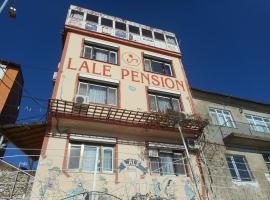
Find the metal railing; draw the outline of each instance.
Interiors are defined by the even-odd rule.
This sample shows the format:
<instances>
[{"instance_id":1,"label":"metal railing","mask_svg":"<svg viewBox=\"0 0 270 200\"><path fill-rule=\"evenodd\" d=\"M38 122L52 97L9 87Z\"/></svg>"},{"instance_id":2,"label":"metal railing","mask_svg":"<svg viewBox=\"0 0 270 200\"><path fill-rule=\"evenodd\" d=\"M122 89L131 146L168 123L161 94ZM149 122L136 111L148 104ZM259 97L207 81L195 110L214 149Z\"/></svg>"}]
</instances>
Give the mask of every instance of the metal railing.
<instances>
[{"instance_id":1,"label":"metal railing","mask_svg":"<svg viewBox=\"0 0 270 200\"><path fill-rule=\"evenodd\" d=\"M224 138L233 133L238 134L256 137L262 137L270 139L270 128L266 126L256 125L254 125L247 123L232 121L228 122L227 122L223 125L215 125L219 127L219 128L223 137Z\"/></svg>"}]
</instances>

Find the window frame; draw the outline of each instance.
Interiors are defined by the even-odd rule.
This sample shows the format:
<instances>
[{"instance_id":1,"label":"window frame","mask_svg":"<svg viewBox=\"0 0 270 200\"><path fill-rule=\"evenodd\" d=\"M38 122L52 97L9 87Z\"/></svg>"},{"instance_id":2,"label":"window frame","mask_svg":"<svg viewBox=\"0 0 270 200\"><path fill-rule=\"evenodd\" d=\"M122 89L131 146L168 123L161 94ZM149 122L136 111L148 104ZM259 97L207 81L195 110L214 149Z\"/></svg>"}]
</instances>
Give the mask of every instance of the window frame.
<instances>
[{"instance_id":1,"label":"window frame","mask_svg":"<svg viewBox=\"0 0 270 200\"><path fill-rule=\"evenodd\" d=\"M90 23L99 24L99 16L89 13L86 13L86 22ZM97 22L95 21L91 21L87 20L87 16L90 16L88 15L97 17Z\"/></svg>"},{"instance_id":2,"label":"window frame","mask_svg":"<svg viewBox=\"0 0 270 200\"><path fill-rule=\"evenodd\" d=\"M262 133L270 133L270 119L266 117L259 116L245 113L245 117L249 124L250 125L250 129L253 131L259 132ZM261 124L258 124L258 120L255 120L255 118L260 118L262 123L266 126L262 126ZM259 127L264 129L264 131L262 131L258 130L258 126ZM252 122L250 121L251 119L252 121ZM265 121L268 120L268 122Z\"/></svg>"},{"instance_id":3,"label":"window frame","mask_svg":"<svg viewBox=\"0 0 270 200\"><path fill-rule=\"evenodd\" d=\"M263 153L262 155L266 165L267 169L270 175L270 153Z\"/></svg>"},{"instance_id":4,"label":"window frame","mask_svg":"<svg viewBox=\"0 0 270 200\"><path fill-rule=\"evenodd\" d=\"M152 149L151 147L150 151L151 150L157 151L158 155L157 157L151 156L150 155L148 156L149 160L149 165L150 173L151 175L160 176L188 176L187 172L186 165L184 158L184 153L180 151L175 151L171 150L167 151L160 149L155 149L157 148ZM162 169L161 158L160 154L166 154L171 155L173 171L173 173L171 174L164 173ZM180 159L178 164L183 166L184 172L185 173L176 173L176 166L175 159L175 155L181 155L181 162L183 163L180 163ZM152 163L151 159L156 159L157 163L156 163L158 167L158 172L156 172L152 171ZM156 170L155 168L154 170Z\"/></svg>"},{"instance_id":5,"label":"window frame","mask_svg":"<svg viewBox=\"0 0 270 200\"><path fill-rule=\"evenodd\" d=\"M254 178L249 166L248 162L247 161L246 156L242 155L231 154L227 154L225 155L228 168L230 172L231 176L234 181L243 182L250 182L254 181ZM239 171L241 171L241 169L238 169L236 162L234 157L237 157L235 156L242 157L244 162L243 164L245 164L245 167L247 170L249 177L250 180L247 180L247 178L244 180L242 179ZM228 163L227 157L228 158L229 158L231 162L231 163L233 166L234 173L236 174L236 178L234 178L231 172L231 169Z\"/></svg>"},{"instance_id":6,"label":"window frame","mask_svg":"<svg viewBox=\"0 0 270 200\"><path fill-rule=\"evenodd\" d=\"M170 45L177 46L177 41L175 36L165 35L166 41L166 43ZM170 38L174 40L175 44L171 43L170 41L169 43L170 39Z\"/></svg>"},{"instance_id":7,"label":"window frame","mask_svg":"<svg viewBox=\"0 0 270 200\"><path fill-rule=\"evenodd\" d=\"M118 87L114 86L116 87L112 86L103 84L98 84L94 82L80 81L79 79L78 84L78 86L76 96L83 96L87 98L87 103L99 104L101 105L118 106ZM100 103L90 102L89 97L89 95L88 96L87 94L89 94L89 91L90 87L88 86L92 85L94 86L106 88L106 103L104 104L105 103ZM115 104L108 104L108 97L109 89L111 89L115 90ZM87 85L87 89L86 94L86 95L81 94L79 94L80 89L80 85L82 84L86 84Z\"/></svg>"},{"instance_id":8,"label":"window frame","mask_svg":"<svg viewBox=\"0 0 270 200\"><path fill-rule=\"evenodd\" d=\"M150 30L143 28L141 28L141 33L142 37L153 39L153 32ZM144 35L144 31L148 32L148 30L151 34L151 36Z\"/></svg>"},{"instance_id":9,"label":"window frame","mask_svg":"<svg viewBox=\"0 0 270 200\"><path fill-rule=\"evenodd\" d=\"M172 63L172 61L166 61L168 62L161 60L163 59L153 58L149 57L144 55L143 59L144 63L144 71L152 73L155 73L161 75L172 77L174 77L174 73ZM152 64L152 62L161 63L163 65L163 69L164 73L160 73L160 72L153 71ZM146 69L146 65L145 62L147 59L150 63L150 71ZM165 71L165 67L166 65L169 66L170 72L170 74L166 74Z\"/></svg>"},{"instance_id":10,"label":"window frame","mask_svg":"<svg viewBox=\"0 0 270 200\"><path fill-rule=\"evenodd\" d=\"M70 16L70 18L82 21L84 20L84 12L72 9L70 12L69 18ZM82 14L82 19L75 17L74 16L75 13L80 14Z\"/></svg>"},{"instance_id":11,"label":"window frame","mask_svg":"<svg viewBox=\"0 0 270 200\"><path fill-rule=\"evenodd\" d=\"M158 100L157 100L158 98L157 97L161 98L170 99L170 102L172 109L172 111L176 112L180 112L182 111L180 98L182 97L178 96L180 97L172 96L164 95L164 96L160 94L156 93L148 92L149 105L149 108L150 112L161 112L158 106ZM175 111L173 108L174 108L173 105L172 99L174 99L178 100L179 110L180 111ZM154 96L155 98L155 105L156 109L155 111L151 110L151 101L150 96Z\"/></svg>"},{"instance_id":12,"label":"window frame","mask_svg":"<svg viewBox=\"0 0 270 200\"><path fill-rule=\"evenodd\" d=\"M4 78L7 71L7 66L2 64L0 64L0 80L2 80Z\"/></svg>"},{"instance_id":13,"label":"window frame","mask_svg":"<svg viewBox=\"0 0 270 200\"><path fill-rule=\"evenodd\" d=\"M208 110L208 112L211 118L214 125L227 127L232 128L236 128L235 122L232 114L230 110L221 109L212 107L209 107ZM219 114L222 114L222 116L225 120L225 124L220 124L219 119ZM215 114L217 118L217 123L216 123L211 114L211 113L215 113ZM229 117L231 121L227 121L227 116ZM229 122L231 122L232 126L228 126ZM230 114L228 115L223 112L227 112ZM216 111L214 112L210 111L212 110ZM221 112L218 112L219 111Z\"/></svg>"},{"instance_id":14,"label":"window frame","mask_svg":"<svg viewBox=\"0 0 270 200\"><path fill-rule=\"evenodd\" d=\"M128 32L131 34L135 34L140 36L141 35L140 28L140 27L129 24L128 25ZM135 33L136 32L131 32L130 30L130 26L133 27L138 28L138 34L137 32Z\"/></svg>"},{"instance_id":15,"label":"window frame","mask_svg":"<svg viewBox=\"0 0 270 200\"><path fill-rule=\"evenodd\" d=\"M119 50L117 50L110 48L103 47L96 45L95 45L84 43L83 47L82 56L85 59L96 60L94 61L102 62L114 65L119 65L118 54ZM108 52L108 57L107 61L97 60L95 57L94 59L94 55L93 53L94 49L95 49ZM85 56L86 50L86 48L89 48L91 50L90 54L90 58L89 58ZM111 55L112 52L115 56L115 63L111 63L110 61Z\"/></svg>"},{"instance_id":16,"label":"window frame","mask_svg":"<svg viewBox=\"0 0 270 200\"><path fill-rule=\"evenodd\" d=\"M67 171L76 171L93 173L96 171L94 170L87 170L83 168L83 162L84 152L85 146L91 147L95 147L98 152L98 156L97 173L114 173L114 156L115 158L114 151L114 146L112 146L104 144L97 144L89 143L81 142L83 143L77 142L69 142L68 149L68 154L67 163L65 167ZM80 147L80 148L79 167L75 169L71 169L69 168L70 158L71 148L72 146L76 146ZM111 149L112 153L112 169L110 170L105 170L103 169L104 165L104 149Z\"/></svg>"},{"instance_id":17,"label":"window frame","mask_svg":"<svg viewBox=\"0 0 270 200\"><path fill-rule=\"evenodd\" d=\"M166 36L162 33L160 33L155 31L153 32L155 40L160 41L165 43L166 42L165 37ZM159 34L163 36L163 39L160 39L156 37L156 34ZM158 35L158 37L159 37L159 36Z\"/></svg>"},{"instance_id":18,"label":"window frame","mask_svg":"<svg viewBox=\"0 0 270 200\"><path fill-rule=\"evenodd\" d=\"M103 17L101 17L100 21L100 25L103 26L110 27L108 28L113 28L114 24L114 21L111 19ZM102 24L102 20L104 19L106 20L104 21L109 20L106 22L111 21L112 25L111 23L111 26L104 24Z\"/></svg>"},{"instance_id":19,"label":"window frame","mask_svg":"<svg viewBox=\"0 0 270 200\"><path fill-rule=\"evenodd\" d=\"M115 23L115 29L118 30L122 31L127 32L127 24L123 22L117 21L115 21L114 25ZM119 24L125 25L125 30L121 29L122 28L118 28L116 27L118 23Z\"/></svg>"}]
</instances>

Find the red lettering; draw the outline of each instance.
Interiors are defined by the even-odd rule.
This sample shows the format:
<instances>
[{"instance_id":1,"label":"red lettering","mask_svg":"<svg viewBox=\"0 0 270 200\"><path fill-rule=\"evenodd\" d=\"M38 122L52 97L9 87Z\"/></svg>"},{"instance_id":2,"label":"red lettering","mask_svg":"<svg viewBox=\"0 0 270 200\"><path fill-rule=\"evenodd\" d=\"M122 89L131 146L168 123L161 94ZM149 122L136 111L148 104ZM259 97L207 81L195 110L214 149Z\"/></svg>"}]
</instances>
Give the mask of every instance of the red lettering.
<instances>
[{"instance_id":1,"label":"red lettering","mask_svg":"<svg viewBox=\"0 0 270 200\"><path fill-rule=\"evenodd\" d=\"M123 78L129 75L129 71L126 69L122 69L121 72L122 74L121 79L125 79Z\"/></svg>"},{"instance_id":2,"label":"red lettering","mask_svg":"<svg viewBox=\"0 0 270 200\"><path fill-rule=\"evenodd\" d=\"M163 77L161 77L162 88L163 87L165 87Z\"/></svg>"},{"instance_id":3,"label":"red lettering","mask_svg":"<svg viewBox=\"0 0 270 200\"><path fill-rule=\"evenodd\" d=\"M150 81L149 83L149 74L146 74L146 75L143 73L141 73L141 82L144 83L144 79L146 79L149 86Z\"/></svg>"},{"instance_id":4,"label":"red lettering","mask_svg":"<svg viewBox=\"0 0 270 200\"><path fill-rule=\"evenodd\" d=\"M107 65L103 65L103 75L109 77L113 76L111 74L111 66Z\"/></svg>"},{"instance_id":5,"label":"red lettering","mask_svg":"<svg viewBox=\"0 0 270 200\"><path fill-rule=\"evenodd\" d=\"M80 72L84 67L89 74L89 70L88 66L87 61L83 61L79 69Z\"/></svg>"},{"instance_id":6,"label":"red lettering","mask_svg":"<svg viewBox=\"0 0 270 200\"><path fill-rule=\"evenodd\" d=\"M76 68L72 68L71 66L72 58L69 58L67 69L76 70Z\"/></svg>"},{"instance_id":7,"label":"red lettering","mask_svg":"<svg viewBox=\"0 0 270 200\"><path fill-rule=\"evenodd\" d=\"M174 88L175 86L175 84L173 80L169 78L166 78L165 81L166 87L170 88ZM170 83L171 84L168 83L169 81Z\"/></svg>"},{"instance_id":8,"label":"red lettering","mask_svg":"<svg viewBox=\"0 0 270 200\"><path fill-rule=\"evenodd\" d=\"M93 71L92 69L93 74L101 75L101 72L98 73L96 70L96 63L93 63Z\"/></svg>"},{"instance_id":9,"label":"red lettering","mask_svg":"<svg viewBox=\"0 0 270 200\"><path fill-rule=\"evenodd\" d=\"M183 81L180 81L176 80L176 86L178 90L180 90L180 86L183 90L184 92L185 90L184 86Z\"/></svg>"},{"instance_id":10,"label":"red lettering","mask_svg":"<svg viewBox=\"0 0 270 200\"><path fill-rule=\"evenodd\" d=\"M134 71L131 71L131 73L132 81L137 82L141 82L137 79L137 81L135 78L138 78L138 72Z\"/></svg>"},{"instance_id":11,"label":"red lettering","mask_svg":"<svg viewBox=\"0 0 270 200\"><path fill-rule=\"evenodd\" d=\"M159 79L158 81L158 76L154 75L151 76L152 80L152 84L156 86L159 86L160 84Z\"/></svg>"}]
</instances>

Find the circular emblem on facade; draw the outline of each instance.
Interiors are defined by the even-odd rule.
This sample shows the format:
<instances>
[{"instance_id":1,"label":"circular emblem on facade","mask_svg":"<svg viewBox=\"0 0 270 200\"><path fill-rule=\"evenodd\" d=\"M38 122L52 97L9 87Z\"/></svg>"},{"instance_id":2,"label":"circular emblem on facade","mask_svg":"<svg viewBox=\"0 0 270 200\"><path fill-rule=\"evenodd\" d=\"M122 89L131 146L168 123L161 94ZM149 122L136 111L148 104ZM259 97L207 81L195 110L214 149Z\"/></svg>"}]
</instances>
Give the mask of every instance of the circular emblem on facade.
<instances>
[{"instance_id":1,"label":"circular emblem on facade","mask_svg":"<svg viewBox=\"0 0 270 200\"><path fill-rule=\"evenodd\" d=\"M141 60L139 56L134 53L130 52L126 52L122 54L122 58L125 63L132 66L138 66L141 62Z\"/></svg>"}]
</instances>

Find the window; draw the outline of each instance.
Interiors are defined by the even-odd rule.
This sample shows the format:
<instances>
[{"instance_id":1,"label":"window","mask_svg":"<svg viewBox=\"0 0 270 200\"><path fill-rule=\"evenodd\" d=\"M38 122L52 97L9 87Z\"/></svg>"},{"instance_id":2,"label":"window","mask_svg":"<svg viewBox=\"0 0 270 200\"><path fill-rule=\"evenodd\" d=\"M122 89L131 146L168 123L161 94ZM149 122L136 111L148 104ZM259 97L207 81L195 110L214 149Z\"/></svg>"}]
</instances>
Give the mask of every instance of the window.
<instances>
[{"instance_id":1,"label":"window","mask_svg":"<svg viewBox=\"0 0 270 200\"><path fill-rule=\"evenodd\" d=\"M240 155L226 155L226 158L227 162L231 175L234 180L243 181L252 181L252 175L245 157Z\"/></svg>"},{"instance_id":2,"label":"window","mask_svg":"<svg viewBox=\"0 0 270 200\"><path fill-rule=\"evenodd\" d=\"M69 159L67 168L73 170L91 171L95 171L95 168L97 164L97 171L100 172L113 172L113 147L100 145L80 144L72 143L71 145L70 143L69 154Z\"/></svg>"},{"instance_id":3,"label":"window","mask_svg":"<svg viewBox=\"0 0 270 200\"><path fill-rule=\"evenodd\" d=\"M86 19L86 21L93 22L97 24L98 24L98 16L90 14L87 14Z\"/></svg>"},{"instance_id":4,"label":"window","mask_svg":"<svg viewBox=\"0 0 270 200\"><path fill-rule=\"evenodd\" d=\"M0 64L0 80L2 80L5 74L6 70L6 65L4 65Z\"/></svg>"},{"instance_id":5,"label":"window","mask_svg":"<svg viewBox=\"0 0 270 200\"><path fill-rule=\"evenodd\" d=\"M79 84L78 91L77 95L82 96L85 98L86 103L95 103L112 105L116 106L117 104L117 88L115 87L103 85L99 85L80 81Z\"/></svg>"},{"instance_id":6,"label":"window","mask_svg":"<svg viewBox=\"0 0 270 200\"><path fill-rule=\"evenodd\" d=\"M176 40L174 37L166 35L167 43L173 45L177 45Z\"/></svg>"},{"instance_id":7,"label":"window","mask_svg":"<svg viewBox=\"0 0 270 200\"><path fill-rule=\"evenodd\" d=\"M154 112L166 112L171 111L180 112L181 110L179 100L179 96L178 98L176 97L163 96L154 94L148 94L150 103L150 110Z\"/></svg>"},{"instance_id":8,"label":"window","mask_svg":"<svg viewBox=\"0 0 270 200\"><path fill-rule=\"evenodd\" d=\"M212 119L213 124L223 126L232 127L230 128L235 128L235 124L230 111L226 110L219 109L213 108L209 108L209 113Z\"/></svg>"},{"instance_id":9,"label":"window","mask_svg":"<svg viewBox=\"0 0 270 200\"><path fill-rule=\"evenodd\" d=\"M115 24L115 28L121 30L126 31L126 24L121 22L117 22L116 20Z\"/></svg>"},{"instance_id":10,"label":"window","mask_svg":"<svg viewBox=\"0 0 270 200\"><path fill-rule=\"evenodd\" d=\"M105 18L101 18L101 25L108 26L109 27L113 27L113 21L109 19Z\"/></svg>"},{"instance_id":11,"label":"window","mask_svg":"<svg viewBox=\"0 0 270 200\"><path fill-rule=\"evenodd\" d=\"M107 62L113 64L117 64L117 51L113 49L101 47L97 47L99 46L85 44L84 47L83 56L84 58L93 59L99 61Z\"/></svg>"},{"instance_id":12,"label":"window","mask_svg":"<svg viewBox=\"0 0 270 200\"><path fill-rule=\"evenodd\" d=\"M154 32L155 39L163 41L165 41L164 35L160 33L156 32Z\"/></svg>"},{"instance_id":13,"label":"window","mask_svg":"<svg viewBox=\"0 0 270 200\"><path fill-rule=\"evenodd\" d=\"M142 29L142 36L150 38L152 38L152 31L146 29Z\"/></svg>"},{"instance_id":14,"label":"window","mask_svg":"<svg viewBox=\"0 0 270 200\"><path fill-rule=\"evenodd\" d=\"M245 116L250 125L250 129L254 131L262 132L266 133L270 133L270 119L257 116L246 114Z\"/></svg>"},{"instance_id":15,"label":"window","mask_svg":"<svg viewBox=\"0 0 270 200\"><path fill-rule=\"evenodd\" d=\"M139 27L134 26L130 25L129 26L129 32L132 33L140 35L140 32Z\"/></svg>"},{"instance_id":16,"label":"window","mask_svg":"<svg viewBox=\"0 0 270 200\"><path fill-rule=\"evenodd\" d=\"M73 10L71 10L71 12L70 16L75 19L82 20L83 20L84 14L84 13L79 11Z\"/></svg>"},{"instance_id":17,"label":"window","mask_svg":"<svg viewBox=\"0 0 270 200\"><path fill-rule=\"evenodd\" d=\"M270 174L270 154L263 154L263 157L266 164L267 168Z\"/></svg>"},{"instance_id":18,"label":"window","mask_svg":"<svg viewBox=\"0 0 270 200\"><path fill-rule=\"evenodd\" d=\"M171 65L171 62L169 61L157 60L159 59L145 57L144 59L144 63L145 71L153 72L162 74L164 75L173 76Z\"/></svg>"},{"instance_id":19,"label":"window","mask_svg":"<svg viewBox=\"0 0 270 200\"><path fill-rule=\"evenodd\" d=\"M182 153L179 152L165 151L154 149L149 149L150 168L151 174L170 175L185 175L186 173L186 171Z\"/></svg>"}]
</instances>

